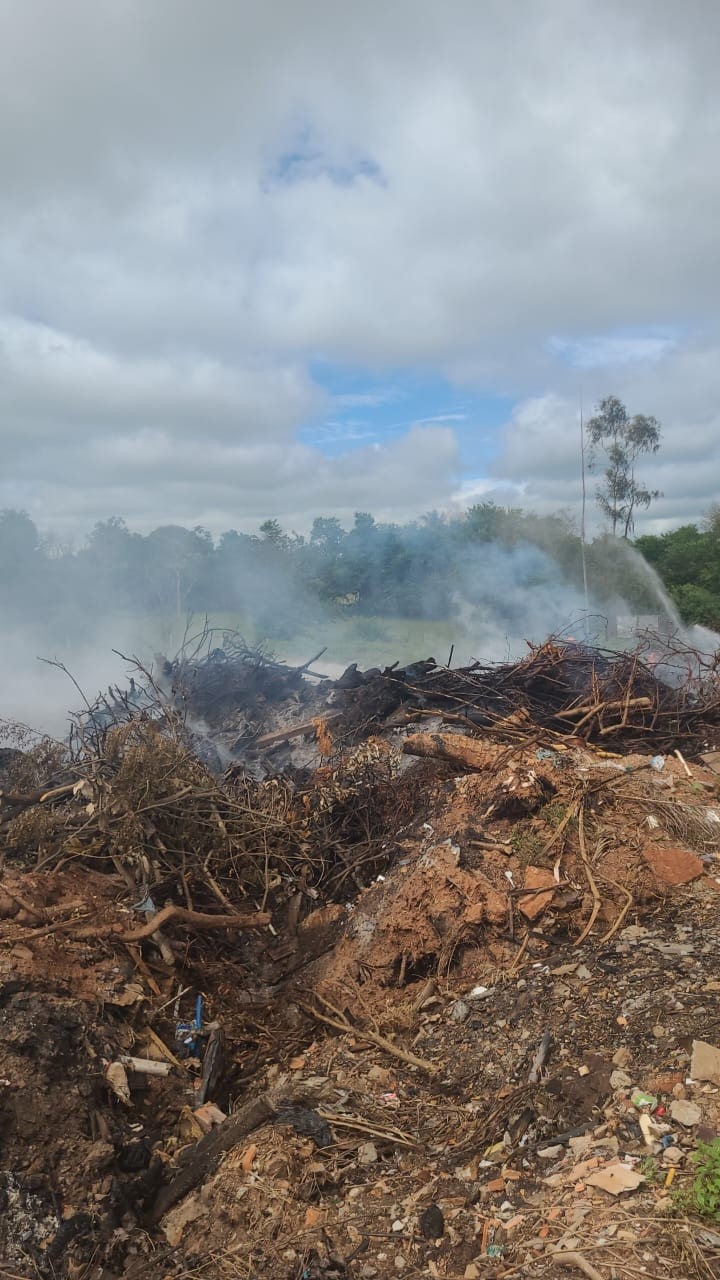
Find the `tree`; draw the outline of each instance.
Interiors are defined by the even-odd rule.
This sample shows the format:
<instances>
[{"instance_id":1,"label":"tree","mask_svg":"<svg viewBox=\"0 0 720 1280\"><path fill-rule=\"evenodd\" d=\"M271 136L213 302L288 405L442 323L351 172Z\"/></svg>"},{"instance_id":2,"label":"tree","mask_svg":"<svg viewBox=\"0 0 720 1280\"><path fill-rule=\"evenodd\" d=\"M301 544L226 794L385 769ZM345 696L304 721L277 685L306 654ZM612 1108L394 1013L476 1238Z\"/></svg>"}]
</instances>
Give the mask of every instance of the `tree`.
<instances>
[{"instance_id":1,"label":"tree","mask_svg":"<svg viewBox=\"0 0 720 1280\"><path fill-rule=\"evenodd\" d=\"M213 543L210 533L199 527L189 530L181 526L159 526L144 539L144 571L155 603L165 610L174 612L177 619L181 618L191 604L192 591L200 584L211 560L213 552Z\"/></svg>"},{"instance_id":2,"label":"tree","mask_svg":"<svg viewBox=\"0 0 720 1280\"><path fill-rule=\"evenodd\" d=\"M281 550L287 549L290 544L290 540L283 530L277 519L267 519L260 527L259 531L262 536L262 540L266 543Z\"/></svg>"},{"instance_id":3,"label":"tree","mask_svg":"<svg viewBox=\"0 0 720 1280\"><path fill-rule=\"evenodd\" d=\"M657 453L660 446L661 424L653 417L637 414L631 419L624 404L614 395L600 401L598 414L589 420L586 428L591 448L591 470L596 464L600 450L608 462L603 474L603 484L597 489L597 500L601 509L610 522L613 536L617 535L618 526L622 527L622 535L626 540L634 530L635 514L639 507L648 508L651 502L661 496L660 491L648 489L636 480L635 463L643 456Z\"/></svg>"},{"instance_id":4,"label":"tree","mask_svg":"<svg viewBox=\"0 0 720 1280\"><path fill-rule=\"evenodd\" d=\"M345 531L337 517L316 517L313 522L310 538L311 544L325 549L330 552L338 552L345 537Z\"/></svg>"}]
</instances>

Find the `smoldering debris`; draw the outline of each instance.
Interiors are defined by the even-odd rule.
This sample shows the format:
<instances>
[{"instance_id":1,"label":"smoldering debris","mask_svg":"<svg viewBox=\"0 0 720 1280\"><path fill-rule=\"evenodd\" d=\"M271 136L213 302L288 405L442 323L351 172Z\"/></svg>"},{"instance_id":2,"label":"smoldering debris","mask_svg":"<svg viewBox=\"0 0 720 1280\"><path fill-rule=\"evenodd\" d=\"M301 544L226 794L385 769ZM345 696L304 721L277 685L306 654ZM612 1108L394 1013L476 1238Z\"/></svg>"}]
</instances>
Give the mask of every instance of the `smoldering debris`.
<instances>
[{"instance_id":1,"label":"smoldering debris","mask_svg":"<svg viewBox=\"0 0 720 1280\"><path fill-rule=\"evenodd\" d=\"M431 658L327 678L320 655L295 668L229 634L203 633L174 656L132 665L129 678L76 717L70 743L21 742L4 761L0 787L0 1051L6 1180L14 1210L0 1227L0 1245L18 1274L84 1277L101 1265L107 1275L167 1276L197 1267L205 1249L216 1275L231 1274L223 1260L275 1280L298 1274L356 1275L349 1260L367 1233L364 1265L382 1275L382 1241L394 1231L406 1259L422 1269L439 1246L410 1224L427 1203L442 1203L444 1249L463 1250L447 1273L461 1273L494 1242L522 1266L523 1230L505 1232L508 1213L465 1249L463 1196L446 1189L478 1152L501 1150L471 1170L473 1216L498 1169L532 1179L557 1134L583 1134L596 1123L612 1089L604 1062L587 1062L567 1019L576 972L585 989L602 960L603 1007L613 1010L607 1045L638 1015L618 977L625 930L656 928L669 893L672 910L704 911L720 854L718 777L701 759L720 744L720 682L716 665L681 649L662 657L688 677L668 684L640 653L617 654L551 638L516 663L441 666ZM519 1008L522 994L553 968L564 991L559 1004L538 991ZM387 1222L381 1231L362 1188L375 1165ZM355 1240L340 1209L350 1189L368 1218ZM528 1085L539 1044L553 1045ZM667 1009L653 1021L667 1036L674 1015ZM653 1062L661 1039L648 1030ZM512 1030L528 1023L526 1045Z\"/></svg>"}]
</instances>

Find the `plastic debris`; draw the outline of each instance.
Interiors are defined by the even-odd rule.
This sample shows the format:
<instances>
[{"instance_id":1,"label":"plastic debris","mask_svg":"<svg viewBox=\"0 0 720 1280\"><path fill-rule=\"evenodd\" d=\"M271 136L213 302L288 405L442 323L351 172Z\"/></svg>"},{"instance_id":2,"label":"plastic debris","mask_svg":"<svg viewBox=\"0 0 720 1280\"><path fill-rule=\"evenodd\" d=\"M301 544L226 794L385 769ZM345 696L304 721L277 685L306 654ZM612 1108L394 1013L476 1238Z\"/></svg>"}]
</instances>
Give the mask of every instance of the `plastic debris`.
<instances>
[{"instance_id":1,"label":"plastic debris","mask_svg":"<svg viewBox=\"0 0 720 1280\"><path fill-rule=\"evenodd\" d=\"M658 1099L653 1095L649 1093L638 1090L633 1093L631 1100L633 1104L637 1109L641 1109L647 1107L654 1111L658 1104Z\"/></svg>"},{"instance_id":2,"label":"plastic debris","mask_svg":"<svg viewBox=\"0 0 720 1280\"><path fill-rule=\"evenodd\" d=\"M332 1138L328 1124L316 1111L296 1104L289 1104L280 1108L277 1113L275 1121L279 1124L289 1124L298 1134L310 1136L319 1149L332 1145Z\"/></svg>"},{"instance_id":3,"label":"plastic debris","mask_svg":"<svg viewBox=\"0 0 720 1280\"><path fill-rule=\"evenodd\" d=\"M151 1059L134 1057L129 1055L122 1055L119 1059L120 1064L125 1068L139 1074L143 1074L159 1076L167 1076L172 1069L172 1064L166 1061L162 1061Z\"/></svg>"}]
</instances>

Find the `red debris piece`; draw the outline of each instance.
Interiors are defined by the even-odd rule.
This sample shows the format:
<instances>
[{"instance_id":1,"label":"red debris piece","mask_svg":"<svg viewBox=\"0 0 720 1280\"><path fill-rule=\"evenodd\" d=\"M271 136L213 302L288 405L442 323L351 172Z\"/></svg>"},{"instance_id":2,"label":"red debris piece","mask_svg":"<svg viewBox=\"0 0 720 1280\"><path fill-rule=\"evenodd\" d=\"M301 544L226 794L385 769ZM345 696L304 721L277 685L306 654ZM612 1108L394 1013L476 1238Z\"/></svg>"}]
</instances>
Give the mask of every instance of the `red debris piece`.
<instances>
[{"instance_id":1,"label":"red debris piece","mask_svg":"<svg viewBox=\"0 0 720 1280\"><path fill-rule=\"evenodd\" d=\"M528 866L526 871L524 889L529 890L547 889L547 892L540 892L528 893L521 896L519 902L519 908L523 915L530 920L536 919L552 901L553 893L558 886L551 871L543 868Z\"/></svg>"},{"instance_id":2,"label":"red debris piece","mask_svg":"<svg viewBox=\"0 0 720 1280\"><path fill-rule=\"evenodd\" d=\"M698 857L689 851L681 848L656 846L648 846L643 851L643 857L657 877L668 885L681 885L686 884L702 876L704 872L704 866Z\"/></svg>"}]
</instances>

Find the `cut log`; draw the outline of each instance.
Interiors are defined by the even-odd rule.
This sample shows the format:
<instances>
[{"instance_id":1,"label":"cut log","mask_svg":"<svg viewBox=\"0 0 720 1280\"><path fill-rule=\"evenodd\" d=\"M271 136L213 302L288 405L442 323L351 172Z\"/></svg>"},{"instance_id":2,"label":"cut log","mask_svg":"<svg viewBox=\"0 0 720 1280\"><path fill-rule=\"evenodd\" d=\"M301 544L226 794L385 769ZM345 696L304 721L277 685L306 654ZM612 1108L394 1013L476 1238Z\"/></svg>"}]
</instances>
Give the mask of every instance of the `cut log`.
<instances>
[{"instance_id":1,"label":"cut log","mask_svg":"<svg viewBox=\"0 0 720 1280\"><path fill-rule=\"evenodd\" d=\"M472 770L483 770L496 767L501 759L508 755L508 748L504 745L478 740L467 735L448 733L417 733L408 737L403 744L403 753L413 756L437 758L445 760L456 766Z\"/></svg>"},{"instance_id":2,"label":"cut log","mask_svg":"<svg viewBox=\"0 0 720 1280\"><path fill-rule=\"evenodd\" d=\"M187 1194L211 1175L219 1163L220 1157L256 1128L274 1119L276 1109L267 1094L247 1104L225 1122L213 1129L188 1152L186 1162L170 1183L161 1188L146 1218L146 1225L151 1226L157 1225L165 1214Z\"/></svg>"},{"instance_id":3,"label":"cut log","mask_svg":"<svg viewBox=\"0 0 720 1280\"><path fill-rule=\"evenodd\" d=\"M187 1194L210 1176L217 1166L222 1155L229 1151L251 1132L274 1119L286 1103L314 1105L325 1095L325 1086L303 1085L295 1088L284 1079L274 1089L247 1103L220 1125L213 1129L193 1146L182 1152L178 1162L180 1167L175 1177L160 1189L145 1218L146 1226L156 1226L165 1214Z\"/></svg>"}]
</instances>

